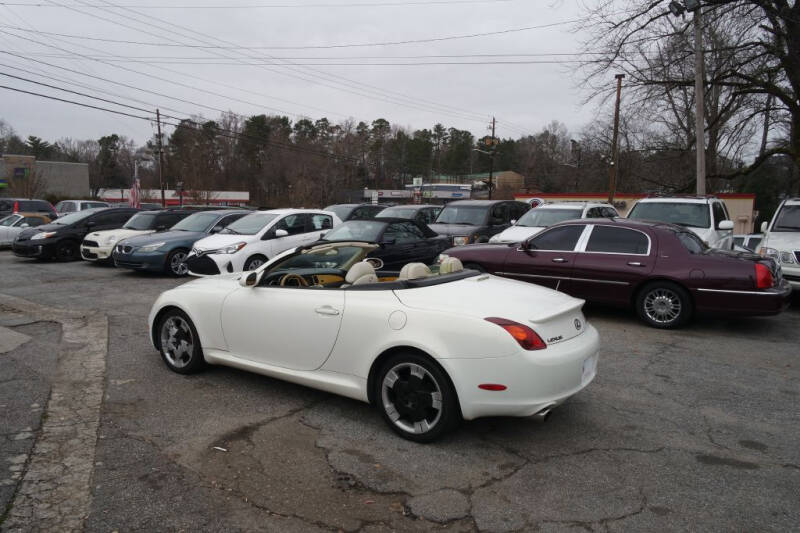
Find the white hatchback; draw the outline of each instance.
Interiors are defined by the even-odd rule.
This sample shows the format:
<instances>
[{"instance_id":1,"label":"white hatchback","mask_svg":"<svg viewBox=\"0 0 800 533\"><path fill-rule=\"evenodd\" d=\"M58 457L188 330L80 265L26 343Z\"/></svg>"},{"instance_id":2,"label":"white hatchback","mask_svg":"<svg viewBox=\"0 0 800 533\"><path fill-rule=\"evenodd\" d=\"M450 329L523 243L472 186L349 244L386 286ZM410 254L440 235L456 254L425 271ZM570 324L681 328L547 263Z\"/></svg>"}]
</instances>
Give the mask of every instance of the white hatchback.
<instances>
[{"instance_id":1,"label":"white hatchback","mask_svg":"<svg viewBox=\"0 0 800 533\"><path fill-rule=\"evenodd\" d=\"M342 223L335 213L329 211L300 209L276 209L254 212L234 222L218 233L197 241L185 261L191 274L200 275L211 275L251 270L256 269L283 251L317 241L330 229Z\"/></svg>"},{"instance_id":2,"label":"white hatchback","mask_svg":"<svg viewBox=\"0 0 800 533\"><path fill-rule=\"evenodd\" d=\"M513 225L502 232L490 237L489 243L508 243L521 242L554 224L568 220L586 218L614 218L620 216L615 208L607 203L579 202L557 202L542 205L528 211Z\"/></svg>"}]
</instances>

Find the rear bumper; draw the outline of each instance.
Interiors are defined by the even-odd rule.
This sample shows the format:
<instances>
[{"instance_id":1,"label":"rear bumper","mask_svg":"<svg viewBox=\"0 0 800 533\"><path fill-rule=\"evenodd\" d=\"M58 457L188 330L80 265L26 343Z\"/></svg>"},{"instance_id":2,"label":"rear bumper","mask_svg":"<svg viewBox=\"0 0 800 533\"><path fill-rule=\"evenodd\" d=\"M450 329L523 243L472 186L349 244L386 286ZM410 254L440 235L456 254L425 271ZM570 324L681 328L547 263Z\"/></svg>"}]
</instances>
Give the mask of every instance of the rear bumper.
<instances>
[{"instance_id":1,"label":"rear bumper","mask_svg":"<svg viewBox=\"0 0 800 533\"><path fill-rule=\"evenodd\" d=\"M511 416L522 417L531 416L546 408L558 405L587 386L595 378L599 353L599 333L588 323L584 333L567 341L550 345L545 350L521 351L514 356L488 359L441 359L437 360L450 375L457 389L463 417L467 419L489 416ZM503 384L508 388L502 391L486 391L477 387L483 383Z\"/></svg>"},{"instance_id":2,"label":"rear bumper","mask_svg":"<svg viewBox=\"0 0 800 533\"><path fill-rule=\"evenodd\" d=\"M693 291L698 313L730 316L765 316L778 314L787 308L790 304L793 285L790 281L784 278L780 285L771 289L747 291L707 289L697 289ZM796 287L800 288L800 282Z\"/></svg>"}]
</instances>

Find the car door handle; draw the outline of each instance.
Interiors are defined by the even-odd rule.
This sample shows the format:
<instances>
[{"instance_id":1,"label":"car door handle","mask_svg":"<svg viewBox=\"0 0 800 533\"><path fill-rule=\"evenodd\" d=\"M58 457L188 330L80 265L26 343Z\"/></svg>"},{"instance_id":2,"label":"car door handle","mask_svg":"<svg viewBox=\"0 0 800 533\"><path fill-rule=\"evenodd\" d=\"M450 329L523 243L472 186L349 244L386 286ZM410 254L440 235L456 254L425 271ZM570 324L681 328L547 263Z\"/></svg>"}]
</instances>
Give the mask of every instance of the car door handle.
<instances>
[{"instance_id":1,"label":"car door handle","mask_svg":"<svg viewBox=\"0 0 800 533\"><path fill-rule=\"evenodd\" d=\"M560 263L563 263L567 261L565 258L554 258L553 257L552 262Z\"/></svg>"},{"instance_id":2,"label":"car door handle","mask_svg":"<svg viewBox=\"0 0 800 533\"><path fill-rule=\"evenodd\" d=\"M323 315L327 315L332 316L339 315L339 310L327 305L325 306L319 307L315 309L316 313Z\"/></svg>"},{"instance_id":3,"label":"car door handle","mask_svg":"<svg viewBox=\"0 0 800 533\"><path fill-rule=\"evenodd\" d=\"M627 263L629 266L640 267L646 266L643 263L635 261L632 261Z\"/></svg>"}]
</instances>

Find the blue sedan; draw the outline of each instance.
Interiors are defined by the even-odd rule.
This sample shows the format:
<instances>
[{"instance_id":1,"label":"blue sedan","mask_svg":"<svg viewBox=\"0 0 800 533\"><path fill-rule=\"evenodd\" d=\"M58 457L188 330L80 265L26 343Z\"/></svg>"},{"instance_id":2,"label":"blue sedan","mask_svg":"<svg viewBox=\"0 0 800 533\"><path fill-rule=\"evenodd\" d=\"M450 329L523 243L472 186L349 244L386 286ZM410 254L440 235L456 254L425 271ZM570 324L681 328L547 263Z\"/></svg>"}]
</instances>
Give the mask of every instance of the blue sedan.
<instances>
[{"instance_id":1,"label":"blue sedan","mask_svg":"<svg viewBox=\"0 0 800 533\"><path fill-rule=\"evenodd\" d=\"M194 243L210 234L217 233L234 221L250 213L246 210L217 210L200 212L187 217L172 227L169 231L129 238L122 241L116 245L112 254L115 266L137 270L163 272L176 276L184 276L189 272L184 262Z\"/></svg>"}]
</instances>

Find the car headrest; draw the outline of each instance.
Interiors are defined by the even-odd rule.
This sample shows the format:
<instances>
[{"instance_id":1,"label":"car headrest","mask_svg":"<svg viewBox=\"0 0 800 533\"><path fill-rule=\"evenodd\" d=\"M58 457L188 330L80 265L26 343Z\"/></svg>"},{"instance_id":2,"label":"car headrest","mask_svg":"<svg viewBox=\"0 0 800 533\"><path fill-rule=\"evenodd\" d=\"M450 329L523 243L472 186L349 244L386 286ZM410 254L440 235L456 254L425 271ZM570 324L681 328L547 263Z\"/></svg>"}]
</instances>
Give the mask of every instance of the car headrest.
<instances>
[{"instance_id":1,"label":"car headrest","mask_svg":"<svg viewBox=\"0 0 800 533\"><path fill-rule=\"evenodd\" d=\"M373 266L367 262L363 261L353 265L348 271L345 280L346 283L354 285L368 283L376 283L379 281L376 274Z\"/></svg>"},{"instance_id":2,"label":"car headrest","mask_svg":"<svg viewBox=\"0 0 800 533\"><path fill-rule=\"evenodd\" d=\"M402 267L397 280L406 280L424 278L432 275L432 273L428 266L422 263L409 263Z\"/></svg>"},{"instance_id":3,"label":"car headrest","mask_svg":"<svg viewBox=\"0 0 800 533\"><path fill-rule=\"evenodd\" d=\"M456 272L462 271L464 267L462 263L459 258L453 257L447 257L441 262L439 270L440 274L448 274Z\"/></svg>"}]
</instances>

